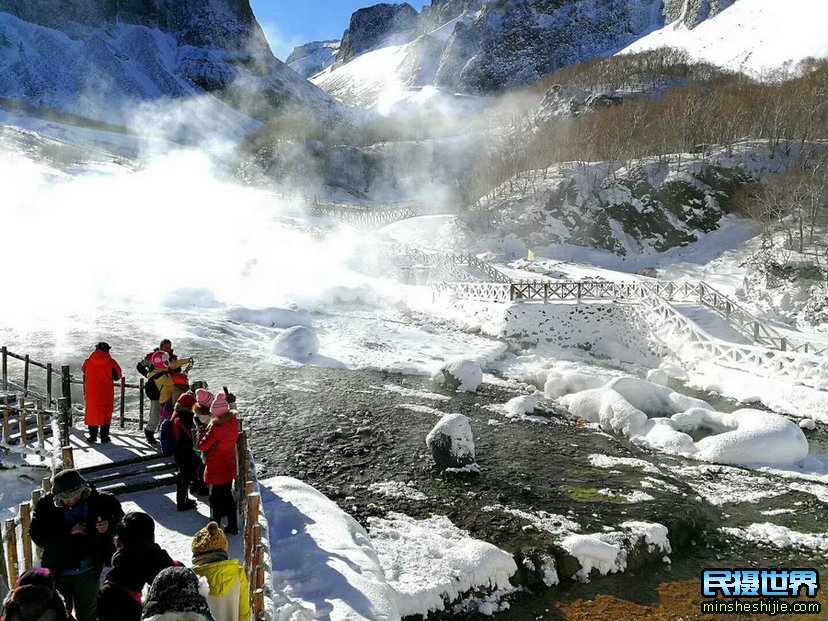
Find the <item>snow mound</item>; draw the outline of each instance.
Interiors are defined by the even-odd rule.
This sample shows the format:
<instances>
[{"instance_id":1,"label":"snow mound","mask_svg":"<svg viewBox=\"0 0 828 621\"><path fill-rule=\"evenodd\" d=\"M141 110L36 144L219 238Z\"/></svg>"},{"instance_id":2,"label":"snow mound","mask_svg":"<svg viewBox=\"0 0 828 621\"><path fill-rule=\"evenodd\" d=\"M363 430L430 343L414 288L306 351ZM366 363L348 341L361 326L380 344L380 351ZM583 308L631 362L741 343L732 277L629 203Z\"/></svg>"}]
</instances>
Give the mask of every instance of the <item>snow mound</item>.
<instances>
[{"instance_id":1,"label":"snow mound","mask_svg":"<svg viewBox=\"0 0 828 621\"><path fill-rule=\"evenodd\" d=\"M800 421L799 425L801 429L810 430L816 430L816 423L813 419L807 418Z\"/></svg>"},{"instance_id":2,"label":"snow mound","mask_svg":"<svg viewBox=\"0 0 828 621\"><path fill-rule=\"evenodd\" d=\"M665 370L659 369L652 369L648 371L646 377L647 381L657 385L664 386L668 386L670 378L668 374Z\"/></svg>"},{"instance_id":3,"label":"snow mound","mask_svg":"<svg viewBox=\"0 0 828 621\"><path fill-rule=\"evenodd\" d=\"M386 579L381 564L365 530L356 521L320 492L298 480L287 477L274 477L260 482L263 504L270 528L270 539L273 567L272 583L275 591L283 595L287 601L281 603L275 614L276 621L284 621L307 618L399 620L401 615L396 602L398 596Z\"/></svg>"},{"instance_id":4,"label":"snow mound","mask_svg":"<svg viewBox=\"0 0 828 621\"><path fill-rule=\"evenodd\" d=\"M512 399L505 404L506 416L512 418L518 418L524 415L532 414L539 405L539 401L537 397L531 396L520 396Z\"/></svg>"},{"instance_id":5,"label":"snow mound","mask_svg":"<svg viewBox=\"0 0 828 621\"><path fill-rule=\"evenodd\" d=\"M273 342L273 351L276 355L288 358L300 362L309 362L311 358L317 355L319 351L319 341L316 332L312 329L305 326L295 326L285 330L276 337Z\"/></svg>"},{"instance_id":6,"label":"snow mound","mask_svg":"<svg viewBox=\"0 0 828 621\"><path fill-rule=\"evenodd\" d=\"M313 327L313 322L310 312L298 306L293 306L286 308L274 308L253 309L242 307L234 308L228 311L228 317L232 320L244 323L250 323L267 327L282 329L286 329L296 326Z\"/></svg>"},{"instance_id":7,"label":"snow mound","mask_svg":"<svg viewBox=\"0 0 828 621\"><path fill-rule=\"evenodd\" d=\"M458 528L446 516L433 516L425 520L419 520L397 513L389 513L387 518L369 518L368 527L373 545L388 581L398 594L397 605L401 615L427 615L433 611L444 610L446 600L450 603L463 594L476 589L513 590L508 579L518 570L513 557L508 553L490 544L470 537L468 533Z\"/></svg>"},{"instance_id":8,"label":"snow mound","mask_svg":"<svg viewBox=\"0 0 828 621\"><path fill-rule=\"evenodd\" d=\"M433 454L438 466L456 468L461 468L475 464L475 446L471 427L468 418L461 414L448 414L441 419L428 435L426 439L426 444Z\"/></svg>"},{"instance_id":9,"label":"snow mound","mask_svg":"<svg viewBox=\"0 0 828 621\"><path fill-rule=\"evenodd\" d=\"M544 384L544 393L547 399L555 399L573 393L602 386L606 380L595 375L576 371L564 370L550 371Z\"/></svg>"},{"instance_id":10,"label":"snow mound","mask_svg":"<svg viewBox=\"0 0 828 621\"><path fill-rule=\"evenodd\" d=\"M714 411L708 403L680 394L665 387L633 377L623 377L612 380L600 388L590 389L564 396L560 400L572 414L588 421L600 424L605 431L623 434L640 446L669 453L682 455L705 461L727 464L795 464L803 461L808 455L808 443L800 428L783 416L758 410L744 409L728 414ZM688 434L708 431L711 435L696 441Z\"/></svg>"},{"instance_id":11,"label":"snow mound","mask_svg":"<svg viewBox=\"0 0 828 621\"><path fill-rule=\"evenodd\" d=\"M769 464L789 464L802 461L808 456L809 448L807 440L799 427L788 419L778 415L754 409L740 409L728 415L717 412L704 412L700 426L726 431L699 440L696 444L699 450L697 457L706 461L721 463L744 463L759 462Z\"/></svg>"},{"instance_id":12,"label":"snow mound","mask_svg":"<svg viewBox=\"0 0 828 621\"><path fill-rule=\"evenodd\" d=\"M457 359L446 364L433 376L433 380L451 389L454 389L460 392L475 392L482 382L483 376L481 367L476 361L468 359Z\"/></svg>"}]
</instances>

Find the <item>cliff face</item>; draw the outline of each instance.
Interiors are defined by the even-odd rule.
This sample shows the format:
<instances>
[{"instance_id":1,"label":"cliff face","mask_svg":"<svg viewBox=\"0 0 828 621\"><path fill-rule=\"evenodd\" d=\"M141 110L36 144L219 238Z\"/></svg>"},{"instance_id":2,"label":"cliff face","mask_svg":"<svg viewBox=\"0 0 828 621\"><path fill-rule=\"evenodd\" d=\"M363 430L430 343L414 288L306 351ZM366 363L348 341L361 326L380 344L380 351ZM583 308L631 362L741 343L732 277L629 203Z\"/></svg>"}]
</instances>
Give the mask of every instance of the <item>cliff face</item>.
<instances>
[{"instance_id":1,"label":"cliff face","mask_svg":"<svg viewBox=\"0 0 828 621\"><path fill-rule=\"evenodd\" d=\"M311 42L295 48L285 61L288 66L298 74L305 78L309 78L330 66L334 64L336 55L340 46L340 40L331 40L327 41L321 41Z\"/></svg>"},{"instance_id":2,"label":"cliff face","mask_svg":"<svg viewBox=\"0 0 828 621\"><path fill-rule=\"evenodd\" d=\"M143 102L187 97L207 93L215 95L221 105L249 117L265 119L281 107L293 105L308 106L331 113L340 108L327 96L275 59L247 0L0 0L0 97L111 122L122 122L130 109Z\"/></svg>"},{"instance_id":3,"label":"cliff face","mask_svg":"<svg viewBox=\"0 0 828 621\"><path fill-rule=\"evenodd\" d=\"M391 36L416 29L419 13L408 4L380 4L358 10L352 15L349 26L343 36L337 58L341 62L346 62L363 53L379 46Z\"/></svg>"}]
</instances>

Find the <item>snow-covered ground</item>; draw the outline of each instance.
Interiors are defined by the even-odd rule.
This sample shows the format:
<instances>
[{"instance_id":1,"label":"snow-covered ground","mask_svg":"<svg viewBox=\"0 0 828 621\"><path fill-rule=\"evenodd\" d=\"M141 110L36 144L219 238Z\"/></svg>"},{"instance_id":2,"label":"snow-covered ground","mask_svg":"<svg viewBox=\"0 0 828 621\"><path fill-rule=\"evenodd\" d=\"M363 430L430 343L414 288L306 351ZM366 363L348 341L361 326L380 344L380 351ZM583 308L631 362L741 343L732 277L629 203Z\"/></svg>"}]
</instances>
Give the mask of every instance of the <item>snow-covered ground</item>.
<instances>
[{"instance_id":1,"label":"snow-covered ground","mask_svg":"<svg viewBox=\"0 0 828 621\"><path fill-rule=\"evenodd\" d=\"M687 369L670 355L651 350L648 331L626 304L522 304L462 303L434 294L430 287L398 283L378 248L389 241L428 246L448 224L448 217L417 218L392 225L372 234L346 227L321 230L319 220L297 218L291 201L226 181L205 155L190 150L167 151L134 167L98 161L68 171L8 147L0 152L0 183L7 189L1 217L17 231L38 232L37 253L30 234L8 235L4 242L11 288L35 282L10 304L0 305L0 343L39 360L78 364L98 341L107 340L130 377L136 360L163 335L210 358L242 359L235 368L243 382L244 364L310 365L430 374L452 361L457 368L483 367L482 380L515 390L517 396L499 408L508 424L536 424L535 408L563 407L600 433L613 433L665 459L691 458L685 476L710 503L728 491L702 482L716 467L749 466L729 473L750 492L750 481L783 479L822 502L828 502L828 461L795 419L809 417L820 427L828 422L828 393L776 377L762 377L704 362ZM274 585L282 597L280 619L357 618L394 619L431 610L475 587L500 594L475 604L480 610L501 611L515 563L508 554L459 530L443 515L419 521L397 513L369 522L367 530L317 491L291 478L263 481L265 509L270 519ZM689 247L626 262L608 253L567 246L539 249L536 261L518 260L503 268L513 278L630 280L641 267L657 267L659 274L676 280L705 278L732 296L741 288L740 253L756 231L736 218L724 218L722 227ZM539 529L553 530L561 545L581 561L580 580L594 567L601 575L625 570L628 550L641 543L665 558L670 552L663 525L628 522L611 532L590 533L563 517L535 515ZM821 549L821 541L757 524L726 533L749 541L769 534L775 543ZM724 341L742 339L712 317L691 306L684 314ZM666 484L640 463L612 461L596 453L590 461L597 468L642 467L652 487ZM769 482L766 489L754 485L756 503L776 497L778 488ZM161 511L170 499L135 498L130 502ZM641 490L617 498L622 503L649 502L653 496ZM552 586L560 579L553 561L539 568ZM712 403L722 395L741 402L724 413ZM0 496L4 508L29 496L2 490ZM419 392L436 405L450 406L450 395ZM382 494L418 495L419 490L385 485ZM569 338L547 339L551 331L564 329ZM771 412L747 408L760 402Z\"/></svg>"},{"instance_id":2,"label":"snow-covered ground","mask_svg":"<svg viewBox=\"0 0 828 621\"><path fill-rule=\"evenodd\" d=\"M828 57L828 39L825 35L825 24L828 19L828 7L823 0L736 0L731 7L689 30L680 20L645 36L626 48L623 52L634 52L666 46L684 49L693 58L735 70L740 70L757 75L767 74L778 69L794 69L798 62L808 57L819 58Z\"/></svg>"}]
</instances>

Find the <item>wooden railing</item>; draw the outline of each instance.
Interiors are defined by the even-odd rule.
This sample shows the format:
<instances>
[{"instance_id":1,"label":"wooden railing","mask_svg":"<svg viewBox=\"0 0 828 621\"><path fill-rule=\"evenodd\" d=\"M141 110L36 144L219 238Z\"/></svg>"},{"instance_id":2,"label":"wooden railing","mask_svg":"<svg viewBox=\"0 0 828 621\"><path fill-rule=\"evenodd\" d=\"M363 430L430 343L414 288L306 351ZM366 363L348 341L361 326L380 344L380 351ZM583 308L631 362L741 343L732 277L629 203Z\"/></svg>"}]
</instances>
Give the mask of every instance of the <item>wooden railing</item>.
<instances>
[{"instance_id":1,"label":"wooden railing","mask_svg":"<svg viewBox=\"0 0 828 621\"><path fill-rule=\"evenodd\" d=\"M660 334L666 328L682 338L670 340L670 349L688 361L697 362L702 354L720 365L770 377L785 376L803 384L816 387L828 380L828 357L811 345L809 350L778 334L705 283L678 283L651 281L627 281L584 280L580 281L542 281L502 283L476 282L438 283L435 287L436 293L451 292L458 298L493 302L522 301L571 301L602 300L631 303L637 306L655 334ZM712 308L725 318L730 317L734 326L741 326L741 331L754 333L757 345L742 345L723 341L707 334L670 304L670 300L693 301Z\"/></svg>"},{"instance_id":2,"label":"wooden railing","mask_svg":"<svg viewBox=\"0 0 828 621\"><path fill-rule=\"evenodd\" d=\"M262 621L265 617L265 598L270 595L268 586L272 570L269 551L269 537L266 518L262 511L261 498L255 472L255 465L249 449L246 432L241 430L237 443L237 472L236 487L241 498L240 504L244 545L244 567L250 588L250 600L252 621Z\"/></svg>"},{"instance_id":3,"label":"wooden railing","mask_svg":"<svg viewBox=\"0 0 828 621\"><path fill-rule=\"evenodd\" d=\"M36 566L39 562L40 552L32 542L29 531L33 510L42 495L51 490L51 477L46 477L42 479L41 487L32 492L30 501L20 503L18 517L5 520L2 530L3 551L0 555L0 574L8 585L12 585L19 575ZM22 550L22 559L18 554Z\"/></svg>"},{"instance_id":4,"label":"wooden railing","mask_svg":"<svg viewBox=\"0 0 828 621\"><path fill-rule=\"evenodd\" d=\"M24 398L32 396L47 404L47 409L57 406L59 397L67 400L68 407L72 407L72 386L84 386L83 378L72 374L70 365L63 365L56 367L50 363L44 363L31 359L29 355L22 355L10 351L3 345L0 349L0 390L6 392L13 391L21 393ZM145 379L141 378L136 382L129 382L124 378L112 383L117 397L116 406L119 426L124 429L127 423L136 424L143 430L146 416L145 387ZM10 360L22 361L22 381L16 382L12 380L9 371ZM137 417L127 417L127 397L137 397ZM36 370L44 371L43 382L38 383L33 376ZM55 383L59 380L59 392L55 393ZM59 368L59 373L54 370Z\"/></svg>"}]
</instances>

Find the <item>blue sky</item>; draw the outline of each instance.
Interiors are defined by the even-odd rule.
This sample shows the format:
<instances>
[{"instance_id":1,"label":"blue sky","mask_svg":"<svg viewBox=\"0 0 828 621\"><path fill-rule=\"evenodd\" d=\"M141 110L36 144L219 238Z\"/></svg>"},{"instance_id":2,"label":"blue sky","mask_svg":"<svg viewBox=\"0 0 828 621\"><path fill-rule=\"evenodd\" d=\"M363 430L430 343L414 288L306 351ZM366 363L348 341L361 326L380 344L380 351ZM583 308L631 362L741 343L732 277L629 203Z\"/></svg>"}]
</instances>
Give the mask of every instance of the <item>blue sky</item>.
<instances>
[{"instance_id":1,"label":"blue sky","mask_svg":"<svg viewBox=\"0 0 828 621\"><path fill-rule=\"evenodd\" d=\"M347 27L352 13L358 9L381 2L378 0L251 0L251 4L256 15L266 34L276 56L283 61L295 46L314 40L339 39ZM430 4L430 0L407 0L415 9L421 10L423 6Z\"/></svg>"}]
</instances>

